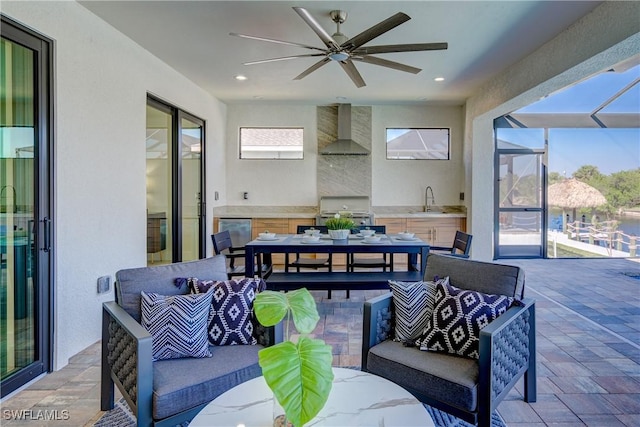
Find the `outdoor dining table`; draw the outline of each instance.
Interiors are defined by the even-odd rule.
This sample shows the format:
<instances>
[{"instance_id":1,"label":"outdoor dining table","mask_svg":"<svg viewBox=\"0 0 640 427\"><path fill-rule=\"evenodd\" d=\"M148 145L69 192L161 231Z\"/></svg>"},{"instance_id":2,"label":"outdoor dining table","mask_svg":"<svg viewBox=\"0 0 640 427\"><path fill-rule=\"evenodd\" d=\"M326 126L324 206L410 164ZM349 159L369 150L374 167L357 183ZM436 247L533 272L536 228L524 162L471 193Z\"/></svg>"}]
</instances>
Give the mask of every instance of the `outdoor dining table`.
<instances>
[{"instance_id":1,"label":"outdoor dining table","mask_svg":"<svg viewBox=\"0 0 640 427\"><path fill-rule=\"evenodd\" d=\"M379 289L388 287L388 280L415 281L422 280L426 269L427 256L429 251L429 244L419 238L404 240L393 234L382 235L379 242L369 243L357 235L350 235L348 239L334 240L322 234L320 241L311 243L305 242L300 234L293 235L283 234L268 240L258 239L253 240L245 245L245 273L247 277L253 277L256 273L256 255L260 263L271 264L271 255L275 253L329 253L333 254L374 253L392 253L407 254L407 270L389 272L373 271L366 271L347 272L343 271L321 272L315 271L298 273L294 272L274 272L266 280L269 288L284 290L295 288L303 281L306 287L318 289Z\"/></svg>"}]
</instances>

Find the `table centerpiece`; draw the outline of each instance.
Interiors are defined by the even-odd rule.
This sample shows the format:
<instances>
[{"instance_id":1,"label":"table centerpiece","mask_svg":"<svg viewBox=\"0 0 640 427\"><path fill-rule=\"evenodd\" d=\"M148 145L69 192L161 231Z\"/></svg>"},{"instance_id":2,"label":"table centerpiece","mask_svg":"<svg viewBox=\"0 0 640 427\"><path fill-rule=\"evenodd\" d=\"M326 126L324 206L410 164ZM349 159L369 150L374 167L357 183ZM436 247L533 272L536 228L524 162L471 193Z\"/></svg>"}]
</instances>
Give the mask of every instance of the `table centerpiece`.
<instances>
[{"instance_id":1,"label":"table centerpiece","mask_svg":"<svg viewBox=\"0 0 640 427\"><path fill-rule=\"evenodd\" d=\"M336 213L334 217L327 219L325 224L328 230L329 235L333 239L340 240L347 239L352 229L355 225L354 221L350 216L346 215L341 215L340 213Z\"/></svg>"}]
</instances>

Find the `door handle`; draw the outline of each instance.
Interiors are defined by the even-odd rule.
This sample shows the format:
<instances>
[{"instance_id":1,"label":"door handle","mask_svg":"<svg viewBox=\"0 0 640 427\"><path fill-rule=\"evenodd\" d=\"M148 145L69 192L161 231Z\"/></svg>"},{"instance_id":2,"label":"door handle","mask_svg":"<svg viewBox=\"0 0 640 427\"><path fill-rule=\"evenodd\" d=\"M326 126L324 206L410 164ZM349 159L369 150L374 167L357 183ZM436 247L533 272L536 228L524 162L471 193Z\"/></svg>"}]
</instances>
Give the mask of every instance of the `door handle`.
<instances>
[{"instance_id":1,"label":"door handle","mask_svg":"<svg viewBox=\"0 0 640 427\"><path fill-rule=\"evenodd\" d=\"M40 221L43 223L43 247L40 249L45 252L49 252L51 248L50 224L51 222L50 218L46 217Z\"/></svg>"}]
</instances>

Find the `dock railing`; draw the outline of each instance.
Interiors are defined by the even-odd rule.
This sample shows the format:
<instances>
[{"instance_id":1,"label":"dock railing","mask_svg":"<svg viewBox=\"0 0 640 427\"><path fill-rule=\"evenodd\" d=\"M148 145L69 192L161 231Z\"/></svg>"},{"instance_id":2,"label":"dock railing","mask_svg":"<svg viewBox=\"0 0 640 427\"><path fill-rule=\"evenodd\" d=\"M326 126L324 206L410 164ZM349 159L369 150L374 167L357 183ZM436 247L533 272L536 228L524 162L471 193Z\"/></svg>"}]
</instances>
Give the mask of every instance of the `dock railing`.
<instances>
[{"instance_id":1,"label":"dock railing","mask_svg":"<svg viewBox=\"0 0 640 427\"><path fill-rule=\"evenodd\" d=\"M570 239L583 242L587 242L593 245L604 246L611 252L613 250L623 251L625 243L628 247L628 251L631 257L635 257L637 252L637 246L638 236L629 235L617 229L618 222L614 220L595 223L589 223L578 220L567 224L567 229L566 234Z\"/></svg>"}]
</instances>

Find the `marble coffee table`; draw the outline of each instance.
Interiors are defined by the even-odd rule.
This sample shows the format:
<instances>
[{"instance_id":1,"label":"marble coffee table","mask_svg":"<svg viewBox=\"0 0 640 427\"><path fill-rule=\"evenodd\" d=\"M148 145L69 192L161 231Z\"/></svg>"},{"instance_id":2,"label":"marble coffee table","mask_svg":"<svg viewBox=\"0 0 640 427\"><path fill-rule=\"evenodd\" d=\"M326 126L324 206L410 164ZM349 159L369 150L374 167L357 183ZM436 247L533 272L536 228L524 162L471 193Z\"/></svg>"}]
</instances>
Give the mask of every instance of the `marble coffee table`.
<instances>
[{"instance_id":1,"label":"marble coffee table","mask_svg":"<svg viewBox=\"0 0 640 427\"><path fill-rule=\"evenodd\" d=\"M384 378L356 370L340 368L333 368L335 378L330 396L325 406L315 418L305 426L341 426L404 427L415 426L430 427L434 426L433 421L422 404L406 390ZM271 427L273 423L274 405L273 395L262 376L237 386L221 395L208 404L190 423L189 427L205 427L218 426Z\"/></svg>"}]
</instances>

